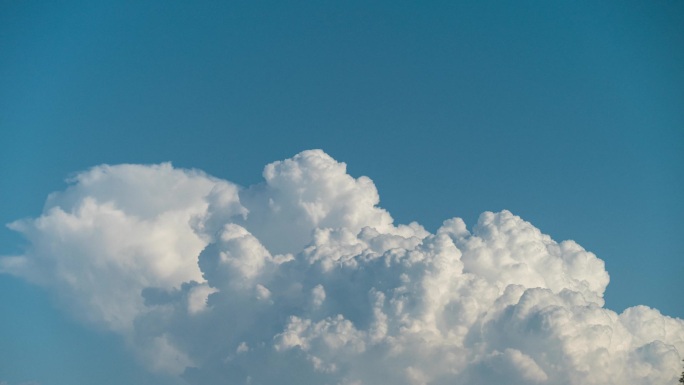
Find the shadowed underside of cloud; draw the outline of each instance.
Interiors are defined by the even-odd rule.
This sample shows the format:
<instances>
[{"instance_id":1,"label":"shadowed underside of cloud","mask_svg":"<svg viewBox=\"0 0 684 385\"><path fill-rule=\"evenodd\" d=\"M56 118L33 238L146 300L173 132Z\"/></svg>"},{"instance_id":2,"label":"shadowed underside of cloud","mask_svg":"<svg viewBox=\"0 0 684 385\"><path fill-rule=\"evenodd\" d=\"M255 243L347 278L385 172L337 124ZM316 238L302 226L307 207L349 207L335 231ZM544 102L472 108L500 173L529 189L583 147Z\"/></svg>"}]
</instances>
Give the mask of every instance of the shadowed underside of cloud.
<instances>
[{"instance_id":1,"label":"shadowed underside of cloud","mask_svg":"<svg viewBox=\"0 0 684 385\"><path fill-rule=\"evenodd\" d=\"M245 188L194 170L174 169L170 164L99 166L77 175L66 190L49 196L42 216L9 224L31 241L25 255L0 258L0 269L53 290L61 306L87 323L119 333L150 370L174 374L191 384L525 384L664 384L676 382L684 349L684 322L640 305L618 314L604 307L603 295L609 280L602 261L573 241L557 242L511 212L483 213L471 231L460 218L448 219L433 235L416 223L396 226L388 212L377 206L380 198L371 179L347 175L346 166L317 149L265 166L263 183Z\"/></svg>"}]
</instances>

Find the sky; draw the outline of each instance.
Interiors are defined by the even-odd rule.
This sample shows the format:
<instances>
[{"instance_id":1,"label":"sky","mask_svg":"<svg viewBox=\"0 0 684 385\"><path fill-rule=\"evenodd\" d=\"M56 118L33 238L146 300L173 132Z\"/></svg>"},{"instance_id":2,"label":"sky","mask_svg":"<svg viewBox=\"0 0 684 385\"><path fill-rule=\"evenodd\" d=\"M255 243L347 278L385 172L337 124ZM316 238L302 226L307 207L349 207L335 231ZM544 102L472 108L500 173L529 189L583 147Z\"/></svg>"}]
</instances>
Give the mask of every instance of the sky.
<instances>
[{"instance_id":1,"label":"sky","mask_svg":"<svg viewBox=\"0 0 684 385\"><path fill-rule=\"evenodd\" d=\"M551 383L553 364L537 356L556 345L549 341L507 342L485 326L508 325L505 311L486 322L457 314L481 314L455 299L436 298L399 279L402 274L425 285L441 283L463 297L496 303L489 291L500 293L499 305L522 306L523 299L567 309L597 309L567 296L568 289L603 310L609 325L671 324L670 342L682 355L684 212L684 1L472 2L207 2L202 4L106 1L60 2L23 1L0 3L0 223L0 234L0 380L8 384L167 384L180 380L168 362L196 367L184 373L185 382L211 384L221 377L243 384L262 358L293 368L291 381L312 370L318 383L373 383L378 373L362 366L366 356L399 340L427 355L414 358L398 352L391 364L406 369L406 383L441 383L455 374L460 382L489 383L499 374L523 383ZM465 328L482 327L482 335L456 343L449 354L470 359L472 364L446 362L420 369L439 348L413 341L402 321L427 334L443 330L425 320L439 303L455 305L454 325ZM266 315L279 322L238 333L221 329L218 335L238 345L233 366L217 362L225 347L199 348L213 339L199 331L219 319L243 326ZM347 253L356 250L353 267L387 276L387 287L374 285L345 270L326 270L326 258ZM391 313L377 302L403 303L394 290L403 286L422 305L388 317L386 334L376 337L371 320ZM438 239L459 249L461 269L444 282L427 273L440 255L458 253ZM388 256L390 246L424 256L425 267L413 268L400 258L383 271L370 255ZM639 363L666 356L661 345L611 347ZM88 222L92 231L76 231L55 207L85 222L90 212L109 213L120 222ZM485 256L534 265L529 275L485 263ZM280 297L276 290L298 282L313 295L311 304L303 306L304 294ZM204 293L213 309L180 308L177 302ZM526 242L555 251L533 263L528 250L513 247ZM239 293L247 287L273 306L263 312ZM262 256L250 261L215 259L226 250ZM568 310L579 337L591 314ZM630 341L658 339L638 328L624 326ZM325 345L327 333L346 336L343 352ZM347 273L360 278L361 295L343 284ZM303 191L315 198L303 207L294 192ZM502 258L496 233L510 238ZM307 279L291 267L295 262L312 271ZM606 383L605 379L570 377L568 381ZM503 292L508 284L522 285L526 292ZM27 269L16 268L17 256L32 262ZM450 221L462 217L469 235ZM446 373L446 367L463 367L457 374ZM268 384L269 372L253 379ZM272 350L248 340L271 342ZM580 255L588 265L580 265L570 255ZM547 267L561 262L562 274Z\"/></svg>"}]
</instances>

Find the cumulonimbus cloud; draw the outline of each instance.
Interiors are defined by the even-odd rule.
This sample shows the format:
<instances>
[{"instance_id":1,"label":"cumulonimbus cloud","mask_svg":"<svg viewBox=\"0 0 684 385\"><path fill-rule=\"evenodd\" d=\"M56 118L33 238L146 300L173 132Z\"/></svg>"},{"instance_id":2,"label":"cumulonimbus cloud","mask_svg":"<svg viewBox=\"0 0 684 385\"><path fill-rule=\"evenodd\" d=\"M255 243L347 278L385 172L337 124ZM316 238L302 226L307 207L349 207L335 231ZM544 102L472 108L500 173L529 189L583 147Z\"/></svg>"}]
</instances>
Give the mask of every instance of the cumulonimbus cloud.
<instances>
[{"instance_id":1,"label":"cumulonimbus cloud","mask_svg":"<svg viewBox=\"0 0 684 385\"><path fill-rule=\"evenodd\" d=\"M24 234L31 244L23 255L0 258L0 269L55 291L59 304L87 323L119 333L150 370L171 373L191 384L494 384L665 384L676 382L684 349L684 322L640 305L618 314L604 307L603 295L609 280L602 261L573 241L556 242L529 223L507 211L483 213L470 231L460 218L448 219L433 235L418 224L395 225L389 213L378 206L379 194L370 178L347 175L346 166L317 149L265 166L263 183L244 188L194 170L174 169L170 164L99 166L77 175L65 191L51 194L41 217L14 222L9 227Z\"/></svg>"}]
</instances>

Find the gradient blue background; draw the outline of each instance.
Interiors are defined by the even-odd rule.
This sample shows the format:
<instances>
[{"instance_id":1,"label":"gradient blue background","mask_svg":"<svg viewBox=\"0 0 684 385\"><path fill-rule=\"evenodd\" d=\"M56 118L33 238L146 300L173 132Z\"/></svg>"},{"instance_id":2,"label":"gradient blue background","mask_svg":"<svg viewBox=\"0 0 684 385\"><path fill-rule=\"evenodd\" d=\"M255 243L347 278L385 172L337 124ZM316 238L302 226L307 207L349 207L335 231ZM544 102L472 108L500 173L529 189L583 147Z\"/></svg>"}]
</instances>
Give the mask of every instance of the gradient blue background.
<instances>
[{"instance_id":1,"label":"gradient blue background","mask_svg":"<svg viewBox=\"0 0 684 385\"><path fill-rule=\"evenodd\" d=\"M415 220L434 231L444 219L460 215L471 227L481 211L509 209L558 240L573 239L605 261L611 277L606 306L617 311L640 303L684 319L684 224L684 0L665 1L565 1L465 2L351 1L343 2L225 1L190 2L92 1L74 2L0 1L0 223L40 214L47 193L65 188L64 179L74 172L102 163L154 163L171 160L175 166L196 168L243 185L259 182L263 165L310 148L321 148L346 164L352 176L369 175L380 190L381 202L400 224ZM151 377L130 357L118 336L84 328L53 307L49 293L10 276L0 275L0 379L13 385L32 380L47 385L114 384L165 384L167 379ZM0 229L0 255L19 254L26 243L6 228Z\"/></svg>"}]
</instances>

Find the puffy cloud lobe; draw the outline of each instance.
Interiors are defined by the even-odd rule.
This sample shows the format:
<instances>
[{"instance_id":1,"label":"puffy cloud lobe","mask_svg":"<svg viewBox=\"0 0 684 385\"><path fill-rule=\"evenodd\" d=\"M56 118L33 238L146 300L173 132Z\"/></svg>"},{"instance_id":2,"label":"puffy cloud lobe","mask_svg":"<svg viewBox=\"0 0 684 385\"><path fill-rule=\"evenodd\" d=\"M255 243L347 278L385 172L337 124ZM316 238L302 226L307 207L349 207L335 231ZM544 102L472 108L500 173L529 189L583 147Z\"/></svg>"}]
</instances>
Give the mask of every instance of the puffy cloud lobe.
<instances>
[{"instance_id":1,"label":"puffy cloud lobe","mask_svg":"<svg viewBox=\"0 0 684 385\"><path fill-rule=\"evenodd\" d=\"M32 243L25 255L2 261L2 269L53 289L63 304L71 308L76 315L90 322L121 332L130 329L135 318L146 310L139 292L147 287L175 288L188 281L202 281L202 276L195 258L206 245L189 224L193 217L203 214L208 207L204 197L215 188L231 189L237 198L237 189L232 184L209 177L198 171L174 169L169 163L154 166L126 165L96 167L75 177L66 191L50 194L42 216L36 219L17 221L8 226L20 232Z\"/></svg>"},{"instance_id":2,"label":"puffy cloud lobe","mask_svg":"<svg viewBox=\"0 0 684 385\"><path fill-rule=\"evenodd\" d=\"M505 211L497 214L489 212L482 214L471 235L460 226L454 229L451 224L439 230L451 235L458 247L465 252L462 260L465 265L465 271L473 273L488 280L502 290L510 284L522 284L528 287L543 287L558 291L566 288L581 293L588 300L602 305L604 292L609 280L602 261L573 241L564 241L559 244L526 221Z\"/></svg>"},{"instance_id":3,"label":"puffy cloud lobe","mask_svg":"<svg viewBox=\"0 0 684 385\"><path fill-rule=\"evenodd\" d=\"M55 290L70 309L89 321L120 333L151 370L178 374L186 383L317 384L489 384L499 382L515 384L648 384L675 382L684 350L684 322L640 305L619 314L603 307L603 295L609 279L601 260L571 240L558 243L511 212L484 213L470 232L460 218L449 219L432 235L416 223L396 226L388 212L378 207L379 197L371 179L348 176L345 166L318 149L266 166L263 183L245 188L193 171L175 169L167 164L156 166L100 166L78 175L67 190L50 196L42 217L11 224L32 242L24 256L2 258L2 269Z\"/></svg>"},{"instance_id":4,"label":"puffy cloud lobe","mask_svg":"<svg viewBox=\"0 0 684 385\"><path fill-rule=\"evenodd\" d=\"M391 229L392 217L384 210L376 206L379 202L379 195L372 181L366 177L354 178L347 174L345 164L337 162L321 150L311 150L302 152L291 159L275 162L266 166L263 173L265 182L251 187L240 194L241 202L250 212L243 224L260 239L272 252L279 253L297 252L309 243L313 230L320 228L343 228L355 233L368 226L383 230Z\"/></svg>"}]
</instances>

